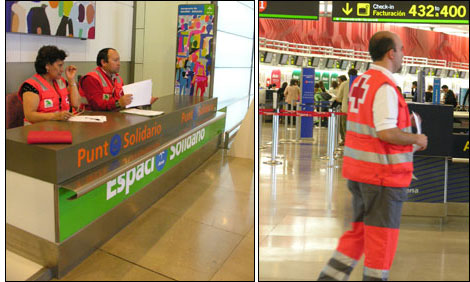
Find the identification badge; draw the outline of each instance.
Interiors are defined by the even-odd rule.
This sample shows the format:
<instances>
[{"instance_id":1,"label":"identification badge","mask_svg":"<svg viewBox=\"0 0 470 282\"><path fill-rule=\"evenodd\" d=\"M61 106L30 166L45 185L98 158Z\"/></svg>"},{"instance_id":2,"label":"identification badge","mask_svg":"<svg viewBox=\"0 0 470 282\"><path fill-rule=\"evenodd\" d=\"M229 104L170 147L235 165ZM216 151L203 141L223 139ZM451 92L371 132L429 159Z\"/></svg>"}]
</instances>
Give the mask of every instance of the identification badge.
<instances>
[{"instance_id":1,"label":"identification badge","mask_svg":"<svg viewBox=\"0 0 470 282\"><path fill-rule=\"evenodd\" d=\"M44 102L44 108L49 108L53 107L53 103L52 99L45 99Z\"/></svg>"},{"instance_id":2,"label":"identification badge","mask_svg":"<svg viewBox=\"0 0 470 282\"><path fill-rule=\"evenodd\" d=\"M110 95L108 94L103 94L103 100L104 100L108 101L110 97Z\"/></svg>"}]
</instances>

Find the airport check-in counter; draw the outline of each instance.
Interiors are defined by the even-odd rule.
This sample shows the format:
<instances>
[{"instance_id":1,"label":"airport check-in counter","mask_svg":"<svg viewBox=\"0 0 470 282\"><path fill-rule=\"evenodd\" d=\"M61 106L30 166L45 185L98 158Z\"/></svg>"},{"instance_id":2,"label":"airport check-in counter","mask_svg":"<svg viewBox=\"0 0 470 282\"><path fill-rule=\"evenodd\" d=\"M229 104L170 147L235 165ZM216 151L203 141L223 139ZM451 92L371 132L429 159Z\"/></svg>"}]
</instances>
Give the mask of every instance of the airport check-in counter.
<instances>
[{"instance_id":1,"label":"airport check-in counter","mask_svg":"<svg viewBox=\"0 0 470 282\"><path fill-rule=\"evenodd\" d=\"M60 278L170 190L217 151L225 126L225 113L217 111L217 98L205 98L173 95L161 98L152 106L152 110L165 111L163 116L147 117L117 112L87 112L86 115L104 115L108 118L106 123L43 122L6 131L6 244L8 249L51 269L52 275ZM40 131L67 130L72 133L73 144L27 144L28 131Z\"/></svg>"},{"instance_id":2,"label":"airport check-in counter","mask_svg":"<svg viewBox=\"0 0 470 282\"><path fill-rule=\"evenodd\" d=\"M423 103L408 103L409 110L418 113L422 119L422 132L428 136L428 146L426 150L415 152L414 157L414 177L408 190L408 200L403 207L403 215L429 216L445 218L449 216L468 216L469 203L469 166L468 161L469 157L468 132L468 112L454 112L452 106Z\"/></svg>"}]
</instances>

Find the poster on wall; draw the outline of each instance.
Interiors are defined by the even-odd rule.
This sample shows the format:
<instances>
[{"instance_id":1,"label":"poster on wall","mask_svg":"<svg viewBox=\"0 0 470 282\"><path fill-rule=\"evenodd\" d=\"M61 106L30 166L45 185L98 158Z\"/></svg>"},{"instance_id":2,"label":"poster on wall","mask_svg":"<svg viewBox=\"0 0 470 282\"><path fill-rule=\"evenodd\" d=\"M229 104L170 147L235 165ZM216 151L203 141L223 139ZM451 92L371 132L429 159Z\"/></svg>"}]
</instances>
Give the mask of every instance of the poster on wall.
<instances>
[{"instance_id":1,"label":"poster on wall","mask_svg":"<svg viewBox=\"0 0 470 282\"><path fill-rule=\"evenodd\" d=\"M95 39L95 27L96 1L6 1L6 32L22 33L31 34L70 37L85 39Z\"/></svg>"},{"instance_id":2,"label":"poster on wall","mask_svg":"<svg viewBox=\"0 0 470 282\"><path fill-rule=\"evenodd\" d=\"M175 95L182 95L206 97L211 97L210 84L210 80L212 75L214 51L213 49L214 35L215 5L210 4L204 5L179 5L178 10L178 16L176 64L175 87Z\"/></svg>"}]
</instances>

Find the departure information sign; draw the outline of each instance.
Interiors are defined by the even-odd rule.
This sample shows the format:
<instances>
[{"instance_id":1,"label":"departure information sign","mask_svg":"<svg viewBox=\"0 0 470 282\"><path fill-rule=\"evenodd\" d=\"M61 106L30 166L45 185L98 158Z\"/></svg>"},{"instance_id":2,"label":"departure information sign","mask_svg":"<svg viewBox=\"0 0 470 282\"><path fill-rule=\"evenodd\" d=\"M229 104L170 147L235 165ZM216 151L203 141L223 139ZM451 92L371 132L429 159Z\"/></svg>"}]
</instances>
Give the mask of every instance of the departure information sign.
<instances>
[{"instance_id":1,"label":"departure information sign","mask_svg":"<svg viewBox=\"0 0 470 282\"><path fill-rule=\"evenodd\" d=\"M262 18L293 19L300 20L319 20L319 1L259 1L259 17Z\"/></svg>"},{"instance_id":2,"label":"departure information sign","mask_svg":"<svg viewBox=\"0 0 470 282\"><path fill-rule=\"evenodd\" d=\"M469 24L469 17L468 13L469 5L469 1L434 1L430 2L418 1L380 1L376 2L358 1L332 1L333 5L332 12L332 21L360 22L382 22L405 23L421 23L444 24Z\"/></svg>"}]
</instances>

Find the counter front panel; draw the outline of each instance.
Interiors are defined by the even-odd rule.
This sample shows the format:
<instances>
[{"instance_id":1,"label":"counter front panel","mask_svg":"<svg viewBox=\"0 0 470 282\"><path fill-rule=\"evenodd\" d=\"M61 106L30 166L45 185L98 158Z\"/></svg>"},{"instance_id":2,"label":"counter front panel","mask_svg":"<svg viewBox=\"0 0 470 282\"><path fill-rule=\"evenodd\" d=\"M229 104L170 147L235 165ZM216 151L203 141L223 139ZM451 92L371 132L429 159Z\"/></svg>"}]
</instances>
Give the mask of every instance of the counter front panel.
<instances>
[{"instance_id":1,"label":"counter front panel","mask_svg":"<svg viewBox=\"0 0 470 282\"><path fill-rule=\"evenodd\" d=\"M113 175L102 184L89 190L86 194L81 195L77 195L77 191L72 190L61 187L59 190L59 222L60 242L65 240L75 233L79 231L87 225L127 199L152 182L209 142L224 132L225 122L225 114L219 113L216 121L188 133L180 138L175 142L162 147L162 151L159 151L153 155L146 157L125 171L118 175ZM142 148L141 152L145 155L146 148Z\"/></svg>"}]
</instances>

